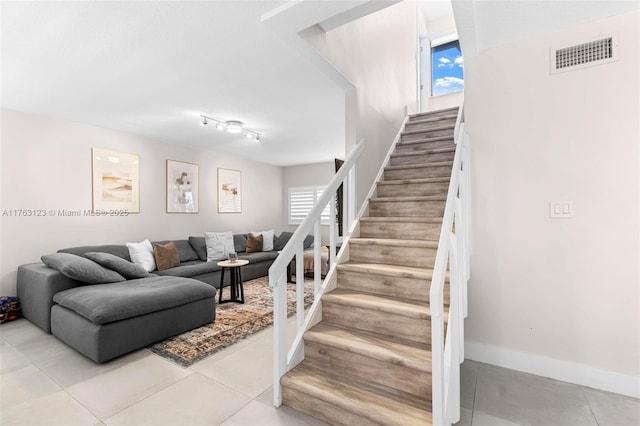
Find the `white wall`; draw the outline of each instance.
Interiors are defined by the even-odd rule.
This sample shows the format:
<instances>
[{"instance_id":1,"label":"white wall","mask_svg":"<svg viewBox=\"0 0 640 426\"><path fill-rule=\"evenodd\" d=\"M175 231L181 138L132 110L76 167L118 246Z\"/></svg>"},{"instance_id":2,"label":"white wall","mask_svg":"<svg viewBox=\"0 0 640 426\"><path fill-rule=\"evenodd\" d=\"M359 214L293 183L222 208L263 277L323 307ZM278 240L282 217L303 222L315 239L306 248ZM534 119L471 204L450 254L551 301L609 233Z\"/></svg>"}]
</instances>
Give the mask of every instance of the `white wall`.
<instances>
[{"instance_id":1,"label":"white wall","mask_svg":"<svg viewBox=\"0 0 640 426\"><path fill-rule=\"evenodd\" d=\"M353 105L349 105L349 94L347 94L347 155L351 150L354 142L364 138L366 145L357 173L358 206L363 202L386 154L407 112L412 113L416 111L417 105L416 89L417 9L416 2L401 2L325 33L316 27L304 32L303 37L357 88ZM352 122L356 123L355 138L348 137ZM350 116L352 106L356 112Z\"/></svg>"},{"instance_id":2,"label":"white wall","mask_svg":"<svg viewBox=\"0 0 640 426\"><path fill-rule=\"evenodd\" d=\"M288 188L293 187L320 186L324 186L328 184L335 174L335 167L334 162L326 162L322 163L310 164L295 166L283 167L283 209L285 217L284 219L287 224L283 229L292 232L296 231L297 225L288 225ZM329 243L329 225L321 225L322 240L325 245Z\"/></svg>"},{"instance_id":3,"label":"white wall","mask_svg":"<svg viewBox=\"0 0 640 426\"><path fill-rule=\"evenodd\" d=\"M1 217L1 249L0 294L15 294L15 281L17 265L38 261L41 255L51 253L61 248L89 244L122 244L127 241L174 239L184 239L191 235L199 235L208 230L244 232L274 228L279 232L285 224L282 194L282 168L257 162L242 160L208 150L196 150L162 143L105 129L6 110L2 110L1 147L2 209L54 209L83 210L92 208L91 148L96 147L140 154L140 213L124 217ZM189 162L199 164L200 214L166 214L166 163L167 159ZM243 201L241 214L217 214L217 167L242 170Z\"/></svg>"},{"instance_id":4,"label":"white wall","mask_svg":"<svg viewBox=\"0 0 640 426\"><path fill-rule=\"evenodd\" d=\"M640 227L639 131L640 104L638 11L480 52L476 57L466 59L466 127L472 142L473 230L472 278L469 287L469 316L466 322L467 356L484 361L637 396L640 370ZM549 70L549 46L574 45L577 40L595 38L614 32L620 35L620 61L551 76ZM575 217L571 219L549 219L549 200L574 200Z\"/></svg>"}]
</instances>

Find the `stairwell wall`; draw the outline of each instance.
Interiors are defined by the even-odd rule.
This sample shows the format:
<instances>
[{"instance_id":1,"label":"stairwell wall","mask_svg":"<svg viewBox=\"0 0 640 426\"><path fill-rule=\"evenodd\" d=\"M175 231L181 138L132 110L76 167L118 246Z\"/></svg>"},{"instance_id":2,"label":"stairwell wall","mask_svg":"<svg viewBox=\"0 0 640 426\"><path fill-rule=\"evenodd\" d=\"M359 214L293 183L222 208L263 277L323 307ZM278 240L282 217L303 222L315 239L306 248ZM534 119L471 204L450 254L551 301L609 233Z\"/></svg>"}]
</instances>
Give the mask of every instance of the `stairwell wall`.
<instances>
[{"instance_id":1,"label":"stairwell wall","mask_svg":"<svg viewBox=\"0 0 640 426\"><path fill-rule=\"evenodd\" d=\"M209 150L195 149L168 144L98 127L8 110L1 110L1 212L14 209L41 209L54 212L43 217L17 217L4 214L0 217L1 230L0 295L16 295L16 268L21 264L39 261L40 257L65 247L100 244L123 244L128 241L184 239L191 235L202 235L206 231L223 231L246 232L273 228L280 232L285 224L282 195L282 167L244 160ZM140 154L140 213L122 217L98 217L84 216L83 211L92 208L91 147ZM166 159L199 164L199 214L166 214ZM242 170L242 214L221 214L217 212L217 167ZM59 210L79 211L81 216L60 216Z\"/></svg>"},{"instance_id":2,"label":"stairwell wall","mask_svg":"<svg viewBox=\"0 0 640 426\"><path fill-rule=\"evenodd\" d=\"M640 55L639 12L632 12L482 51L472 58L465 58L466 83L465 98L466 129L472 142L472 259L469 289L469 316L466 321L467 357L511 368L639 397L640 353L640 131L638 121L640 114ZM549 53L550 46L572 46L576 40L598 39L612 33L619 34L619 61L550 76ZM550 219L548 203L552 200L573 200L575 213L572 219Z\"/></svg>"},{"instance_id":3,"label":"stairwell wall","mask_svg":"<svg viewBox=\"0 0 640 426\"><path fill-rule=\"evenodd\" d=\"M309 28L300 35L356 87L355 93L346 95L347 110L346 123L347 128L346 151L348 156L356 142L364 138L366 145L357 168L357 207L363 203L384 158L407 113L415 113L417 108L416 81L417 19L417 5L413 2L401 2L327 32L316 26Z\"/></svg>"}]
</instances>

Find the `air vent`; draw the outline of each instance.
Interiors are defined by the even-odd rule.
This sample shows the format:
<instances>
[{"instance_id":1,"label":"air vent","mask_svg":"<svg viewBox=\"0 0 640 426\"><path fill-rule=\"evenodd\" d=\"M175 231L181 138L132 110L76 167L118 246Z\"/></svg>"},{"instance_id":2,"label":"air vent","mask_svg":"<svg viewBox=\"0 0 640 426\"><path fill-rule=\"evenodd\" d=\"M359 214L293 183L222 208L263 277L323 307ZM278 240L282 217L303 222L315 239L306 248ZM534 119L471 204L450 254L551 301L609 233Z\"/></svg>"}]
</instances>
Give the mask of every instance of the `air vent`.
<instances>
[{"instance_id":1,"label":"air vent","mask_svg":"<svg viewBox=\"0 0 640 426\"><path fill-rule=\"evenodd\" d=\"M617 60L617 46L614 41L614 37L610 36L602 39L596 40L561 48L551 49L551 73L554 74L611 62Z\"/></svg>"}]
</instances>

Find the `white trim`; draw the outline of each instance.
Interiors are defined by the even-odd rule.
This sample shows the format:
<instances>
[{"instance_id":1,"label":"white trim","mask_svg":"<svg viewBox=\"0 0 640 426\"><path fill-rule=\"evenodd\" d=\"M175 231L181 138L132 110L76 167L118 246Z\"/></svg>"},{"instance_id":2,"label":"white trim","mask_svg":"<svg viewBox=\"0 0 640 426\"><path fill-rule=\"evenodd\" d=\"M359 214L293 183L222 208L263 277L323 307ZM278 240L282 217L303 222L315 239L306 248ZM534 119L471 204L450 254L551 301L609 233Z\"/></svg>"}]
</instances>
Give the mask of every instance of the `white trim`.
<instances>
[{"instance_id":1,"label":"white trim","mask_svg":"<svg viewBox=\"0 0 640 426\"><path fill-rule=\"evenodd\" d=\"M604 370L583 364L560 360L534 354L517 351L496 346L466 340L465 345L465 358L472 360L563 381L632 397L640 399L640 376L629 375L612 371Z\"/></svg>"},{"instance_id":2,"label":"white trim","mask_svg":"<svg viewBox=\"0 0 640 426\"><path fill-rule=\"evenodd\" d=\"M430 44L431 48L439 46L450 42L459 40L459 37L457 32L449 34L448 35L436 38L430 41Z\"/></svg>"}]
</instances>

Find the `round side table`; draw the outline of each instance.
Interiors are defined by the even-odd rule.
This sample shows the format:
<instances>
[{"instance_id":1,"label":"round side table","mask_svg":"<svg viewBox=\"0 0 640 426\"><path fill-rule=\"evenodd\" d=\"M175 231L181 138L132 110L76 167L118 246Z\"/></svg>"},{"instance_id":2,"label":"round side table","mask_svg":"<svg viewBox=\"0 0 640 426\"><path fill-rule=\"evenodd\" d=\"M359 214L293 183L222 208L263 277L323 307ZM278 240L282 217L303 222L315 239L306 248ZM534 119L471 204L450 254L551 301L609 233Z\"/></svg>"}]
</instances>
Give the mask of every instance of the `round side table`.
<instances>
[{"instance_id":1,"label":"round side table","mask_svg":"<svg viewBox=\"0 0 640 426\"><path fill-rule=\"evenodd\" d=\"M250 262L247 260L237 260L233 262L227 260L216 263L221 267L221 273L219 295L219 304L231 302L240 303L244 303L244 294L242 277L241 272L241 267L246 265ZM223 300L222 296L224 285L224 280L225 270L230 271L230 299Z\"/></svg>"}]
</instances>

